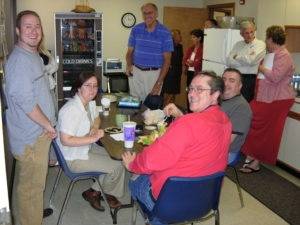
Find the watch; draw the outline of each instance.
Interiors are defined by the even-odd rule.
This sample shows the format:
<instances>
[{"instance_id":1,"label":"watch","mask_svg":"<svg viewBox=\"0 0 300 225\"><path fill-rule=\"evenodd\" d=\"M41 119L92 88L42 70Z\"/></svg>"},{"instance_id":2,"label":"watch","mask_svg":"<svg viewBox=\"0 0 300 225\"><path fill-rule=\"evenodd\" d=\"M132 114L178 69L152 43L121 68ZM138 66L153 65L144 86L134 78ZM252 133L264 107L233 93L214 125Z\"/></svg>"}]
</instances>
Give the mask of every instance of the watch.
<instances>
[{"instance_id":1,"label":"watch","mask_svg":"<svg viewBox=\"0 0 300 225\"><path fill-rule=\"evenodd\" d=\"M128 12L126 13L125 13L122 15L121 22L124 27L129 28L133 27L136 23L136 18L134 14L132 13Z\"/></svg>"}]
</instances>

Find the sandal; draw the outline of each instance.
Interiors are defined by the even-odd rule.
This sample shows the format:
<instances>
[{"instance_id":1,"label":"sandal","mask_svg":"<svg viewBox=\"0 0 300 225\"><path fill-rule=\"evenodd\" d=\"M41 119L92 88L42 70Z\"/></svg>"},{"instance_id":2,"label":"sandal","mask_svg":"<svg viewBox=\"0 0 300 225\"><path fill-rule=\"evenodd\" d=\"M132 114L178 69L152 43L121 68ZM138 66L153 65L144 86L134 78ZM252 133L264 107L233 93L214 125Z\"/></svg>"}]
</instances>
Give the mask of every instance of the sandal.
<instances>
[{"instance_id":1,"label":"sandal","mask_svg":"<svg viewBox=\"0 0 300 225\"><path fill-rule=\"evenodd\" d=\"M244 168L250 164L254 161L254 159L248 160L246 159L242 167L243 168Z\"/></svg>"},{"instance_id":2,"label":"sandal","mask_svg":"<svg viewBox=\"0 0 300 225\"><path fill-rule=\"evenodd\" d=\"M260 168L255 169L249 166L250 165L247 165L243 166L243 168L241 168L238 170L242 173L248 174L253 173L259 172L260 170Z\"/></svg>"}]
</instances>

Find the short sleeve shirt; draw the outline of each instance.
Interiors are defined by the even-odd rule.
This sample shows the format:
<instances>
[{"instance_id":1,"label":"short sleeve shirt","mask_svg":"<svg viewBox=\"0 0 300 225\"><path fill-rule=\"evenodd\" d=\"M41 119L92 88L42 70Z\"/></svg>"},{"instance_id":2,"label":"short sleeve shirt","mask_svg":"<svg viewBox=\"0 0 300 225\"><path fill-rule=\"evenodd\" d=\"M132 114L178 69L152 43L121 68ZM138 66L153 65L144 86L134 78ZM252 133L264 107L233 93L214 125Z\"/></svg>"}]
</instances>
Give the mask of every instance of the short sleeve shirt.
<instances>
[{"instance_id":1,"label":"short sleeve shirt","mask_svg":"<svg viewBox=\"0 0 300 225\"><path fill-rule=\"evenodd\" d=\"M252 117L252 112L250 107L248 103L241 94L232 98L227 100L223 100L221 106L222 109L227 115L231 121L233 127L232 132L233 134L237 134L237 135L233 142L231 143L230 148L230 152L238 152L243 144L248 133Z\"/></svg>"},{"instance_id":2,"label":"short sleeve shirt","mask_svg":"<svg viewBox=\"0 0 300 225\"><path fill-rule=\"evenodd\" d=\"M93 101L89 103L89 109L85 109L78 95L76 95L70 100L60 109L58 117L58 123L57 127L58 133L62 132L69 135L78 137L82 137L86 135L90 132L91 124L94 120L96 116L95 106L95 102ZM59 146L61 149L65 159L69 161L79 159L84 160L88 160L88 153L91 145L87 145L75 147L66 146L62 145L60 139L60 135L58 135L57 141ZM89 110L91 114L91 118L90 119L87 110Z\"/></svg>"},{"instance_id":3,"label":"short sleeve shirt","mask_svg":"<svg viewBox=\"0 0 300 225\"><path fill-rule=\"evenodd\" d=\"M135 26L132 30L128 42L128 46L134 48L133 59L133 63L138 66L143 67L154 67L161 68L163 64L164 59L163 58L163 53L168 52L173 52L173 43L171 34L169 30L164 26L158 22L153 32L149 32L147 31L145 23L141 23Z\"/></svg>"}]
</instances>

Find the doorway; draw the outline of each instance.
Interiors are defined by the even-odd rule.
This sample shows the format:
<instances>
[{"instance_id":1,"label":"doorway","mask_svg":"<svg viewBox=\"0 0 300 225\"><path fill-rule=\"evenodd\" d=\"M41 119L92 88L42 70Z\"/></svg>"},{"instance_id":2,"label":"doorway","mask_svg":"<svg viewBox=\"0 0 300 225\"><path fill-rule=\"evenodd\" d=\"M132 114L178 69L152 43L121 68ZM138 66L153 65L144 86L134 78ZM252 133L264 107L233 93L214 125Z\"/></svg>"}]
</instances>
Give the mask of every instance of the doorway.
<instances>
[{"instance_id":1,"label":"doorway","mask_svg":"<svg viewBox=\"0 0 300 225\"><path fill-rule=\"evenodd\" d=\"M201 30L204 26L204 22L208 19L208 10L205 8L196 8L174 7L164 7L164 14L163 21L164 25L171 29L176 29L180 30L182 37L183 52L191 45L190 38L190 31L194 29L201 28ZM180 94L176 96L175 103L182 107L186 107L186 90L185 92L186 84L186 76L182 75L181 80L181 90Z\"/></svg>"},{"instance_id":2,"label":"doorway","mask_svg":"<svg viewBox=\"0 0 300 225\"><path fill-rule=\"evenodd\" d=\"M226 3L226 4L208 5L207 6L208 11L208 15L210 19L216 19L216 21L218 17L230 16L234 16L235 14L235 3Z\"/></svg>"}]
</instances>

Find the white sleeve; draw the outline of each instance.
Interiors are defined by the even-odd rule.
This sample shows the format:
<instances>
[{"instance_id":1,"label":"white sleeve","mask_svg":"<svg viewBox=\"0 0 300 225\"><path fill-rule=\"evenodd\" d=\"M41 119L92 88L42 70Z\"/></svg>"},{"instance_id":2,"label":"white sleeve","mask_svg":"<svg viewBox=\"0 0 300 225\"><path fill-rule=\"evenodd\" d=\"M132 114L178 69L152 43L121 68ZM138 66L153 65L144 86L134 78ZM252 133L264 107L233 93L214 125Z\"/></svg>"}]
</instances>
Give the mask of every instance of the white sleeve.
<instances>
[{"instance_id":1,"label":"white sleeve","mask_svg":"<svg viewBox=\"0 0 300 225\"><path fill-rule=\"evenodd\" d=\"M76 136L77 131L79 128L80 122L82 118L82 113L80 110L80 109L73 105L70 105L70 106L62 108L59 112L58 119L58 131L60 131L64 133L72 136Z\"/></svg>"},{"instance_id":2,"label":"white sleeve","mask_svg":"<svg viewBox=\"0 0 300 225\"><path fill-rule=\"evenodd\" d=\"M227 58L227 66L230 67L234 67L232 68L239 67L240 65L240 63L236 60L233 58L238 52L240 48L239 43L241 42L237 42L233 47L229 54Z\"/></svg>"},{"instance_id":3,"label":"white sleeve","mask_svg":"<svg viewBox=\"0 0 300 225\"><path fill-rule=\"evenodd\" d=\"M263 41L256 41L253 50L250 51L249 54L238 54L236 58L236 60L240 65L247 66L253 66L259 64L260 61L264 58L265 54L266 45L265 44Z\"/></svg>"}]
</instances>

